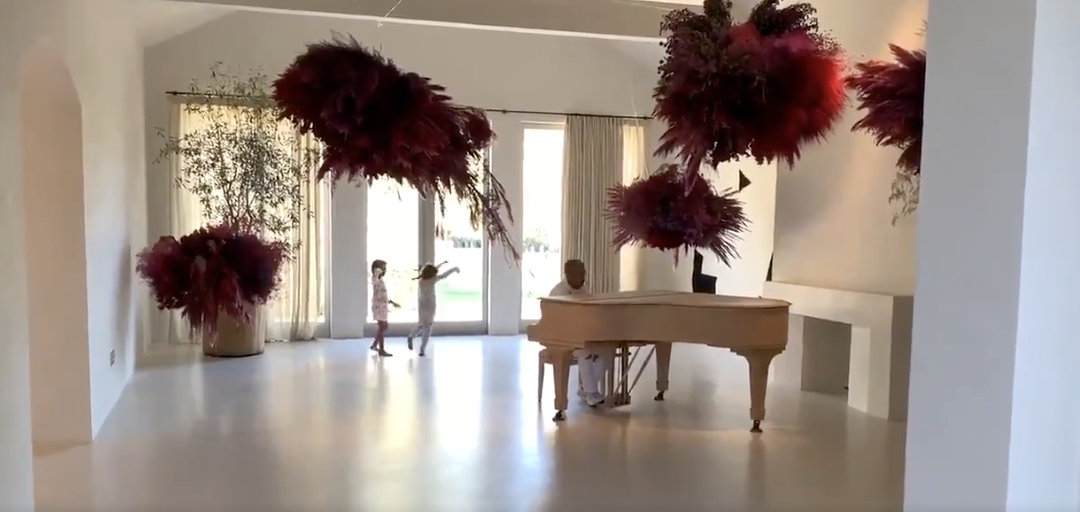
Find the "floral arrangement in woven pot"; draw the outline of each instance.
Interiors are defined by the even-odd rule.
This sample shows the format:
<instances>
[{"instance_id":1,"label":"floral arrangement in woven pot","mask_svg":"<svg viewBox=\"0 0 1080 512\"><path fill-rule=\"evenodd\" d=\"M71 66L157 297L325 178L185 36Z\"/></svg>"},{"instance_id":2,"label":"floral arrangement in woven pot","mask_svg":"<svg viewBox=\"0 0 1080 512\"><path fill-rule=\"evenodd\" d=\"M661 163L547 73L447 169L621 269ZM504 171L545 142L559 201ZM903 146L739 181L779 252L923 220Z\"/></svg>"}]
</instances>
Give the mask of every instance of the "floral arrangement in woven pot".
<instances>
[{"instance_id":1,"label":"floral arrangement in woven pot","mask_svg":"<svg viewBox=\"0 0 1080 512\"><path fill-rule=\"evenodd\" d=\"M227 226L204 227L180 238L165 236L137 255L137 272L148 284L160 309L179 310L188 323L193 334L210 335L216 333L219 315L223 313L241 322L252 322L252 307L267 304L279 284L280 271L289 253L289 246L280 242L267 242L257 235L247 234Z\"/></svg>"},{"instance_id":2,"label":"floral arrangement in woven pot","mask_svg":"<svg viewBox=\"0 0 1080 512\"><path fill-rule=\"evenodd\" d=\"M442 86L431 83L430 79L401 69L380 54L361 45L352 37L335 36L332 40L309 45L306 52L296 58L273 84L273 96L284 117L292 121L304 132L313 133L324 145L324 157L318 179L365 181L388 179L413 187L426 197L434 197L442 206L451 195L468 205L474 227L486 229L487 239L501 243L516 260L521 256L510 239L504 216L512 222L512 213L504 189L486 166L484 155L495 137L483 110L454 104Z\"/></svg>"},{"instance_id":3,"label":"floral arrangement in woven pot","mask_svg":"<svg viewBox=\"0 0 1080 512\"><path fill-rule=\"evenodd\" d=\"M855 70L846 80L847 85L855 92L859 110L866 114L853 125L852 130L865 132L873 136L877 145L899 148L901 152L897 164L897 176L893 183L890 201L902 203L898 217L914 213L918 203L919 181L921 174L921 155L926 67L926 52L921 50L908 50L896 45L889 45L894 60L890 61L873 60L856 64Z\"/></svg>"},{"instance_id":4,"label":"floral arrangement in woven pot","mask_svg":"<svg viewBox=\"0 0 1080 512\"><path fill-rule=\"evenodd\" d=\"M654 91L656 118L668 124L655 155L665 157L675 154L681 167L663 166L658 174L612 188L607 212L615 227L615 245L636 244L659 249L699 247L713 251L726 264L736 255L734 245L749 224L732 192L716 193L701 174L701 168L750 157L760 162L782 160L793 164L805 144L822 140L842 114L847 98L843 75L844 57L840 45L819 29L815 8L804 2L781 7L778 0L764 0L754 8L746 22L735 24L730 0L705 0L702 15L686 9L671 11L663 21L665 57L660 66L660 80ZM677 201L670 200L679 184L689 187ZM653 196L667 190L664 199Z\"/></svg>"}]
</instances>

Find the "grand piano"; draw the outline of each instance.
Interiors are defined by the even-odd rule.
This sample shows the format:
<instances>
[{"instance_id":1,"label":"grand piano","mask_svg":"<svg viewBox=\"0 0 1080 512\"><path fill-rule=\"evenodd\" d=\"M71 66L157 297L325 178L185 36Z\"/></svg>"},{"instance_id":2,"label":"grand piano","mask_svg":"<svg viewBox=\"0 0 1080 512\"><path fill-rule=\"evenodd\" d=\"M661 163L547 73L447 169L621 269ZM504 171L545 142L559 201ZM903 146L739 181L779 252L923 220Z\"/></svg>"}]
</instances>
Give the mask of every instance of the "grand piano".
<instances>
[{"instance_id":1,"label":"grand piano","mask_svg":"<svg viewBox=\"0 0 1080 512\"><path fill-rule=\"evenodd\" d=\"M765 417L765 402L769 367L773 359L785 349L787 343L789 302L779 300L666 291L629 291L616 293L540 298L541 320L527 329L528 339L540 344L548 350L555 379L555 421L564 420L568 405L570 368L574 361L573 351L589 345L589 349L625 355L629 346L656 345L656 400L663 400L668 389L671 348L673 343L693 343L728 349L747 359L749 368L752 432L761 432L761 423Z\"/></svg>"}]
</instances>

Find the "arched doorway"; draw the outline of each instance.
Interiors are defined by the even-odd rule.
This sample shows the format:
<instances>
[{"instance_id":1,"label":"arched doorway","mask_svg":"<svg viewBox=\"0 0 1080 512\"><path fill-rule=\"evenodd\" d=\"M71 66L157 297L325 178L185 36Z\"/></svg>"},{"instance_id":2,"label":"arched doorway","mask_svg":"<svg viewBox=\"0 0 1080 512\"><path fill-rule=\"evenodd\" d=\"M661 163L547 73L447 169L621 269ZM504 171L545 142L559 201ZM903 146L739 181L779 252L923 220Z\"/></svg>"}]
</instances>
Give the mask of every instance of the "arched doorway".
<instances>
[{"instance_id":1,"label":"arched doorway","mask_svg":"<svg viewBox=\"0 0 1080 512\"><path fill-rule=\"evenodd\" d=\"M19 79L26 255L27 303L30 349L31 417L35 452L91 442L91 397L88 332L86 243L83 175L82 110L78 92L61 52L46 44L38 44L22 57Z\"/></svg>"}]
</instances>

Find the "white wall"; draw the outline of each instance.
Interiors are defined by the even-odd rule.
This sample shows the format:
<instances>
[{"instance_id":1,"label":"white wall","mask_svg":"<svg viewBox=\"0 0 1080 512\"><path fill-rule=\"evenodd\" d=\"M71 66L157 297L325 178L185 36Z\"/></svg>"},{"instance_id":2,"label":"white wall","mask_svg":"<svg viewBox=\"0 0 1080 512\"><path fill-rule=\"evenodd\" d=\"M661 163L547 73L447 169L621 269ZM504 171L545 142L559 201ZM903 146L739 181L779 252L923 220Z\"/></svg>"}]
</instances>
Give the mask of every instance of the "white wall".
<instances>
[{"instance_id":1,"label":"white wall","mask_svg":"<svg viewBox=\"0 0 1080 512\"><path fill-rule=\"evenodd\" d=\"M0 319L6 331L0 343L0 414L5 419L0 434L0 508L24 510L32 500L28 358L30 341L27 328L25 229L20 123L20 92L17 87L21 60L28 50L39 44L51 45L64 55L82 103L85 219L88 309L88 347L72 351L71 364L90 364L91 432L97 432L132 374L144 294L133 282L132 254L145 242L145 227L140 221L145 210L142 104L130 100L141 95L141 59L125 4L119 0L78 1L36 0L11 0L0 6L0 180L0 233L5 241L0 247L4 277L0 292ZM109 351L116 350L116 364L109 367Z\"/></svg>"},{"instance_id":2,"label":"white wall","mask_svg":"<svg viewBox=\"0 0 1080 512\"><path fill-rule=\"evenodd\" d=\"M1080 176L1075 171L1075 149L1080 121L1080 64L1070 56L1080 42L1074 21L1080 17L1080 6L1077 2L988 0L964 2L933 0L930 5L925 123L923 221L919 228L919 273L914 315L909 416L906 449L904 510L1080 510L1080 410L1075 391L1079 386L1076 310L1080 310L1080 235L1069 222L1080 216Z\"/></svg>"},{"instance_id":3,"label":"white wall","mask_svg":"<svg viewBox=\"0 0 1080 512\"><path fill-rule=\"evenodd\" d=\"M914 252L915 217L903 219L894 228L891 223L896 207L887 202L899 152L876 147L870 135L850 132L850 127L860 117L852 104L825 143L807 148L801 160L790 171L781 166L777 187L774 280L827 288L898 295L912 295L914 288L915 263ZM851 61L888 57L887 43L895 43L907 47L920 47L922 38L918 35L927 11L927 0L869 0L858 2L843 0L814 1L822 27L831 31L848 52Z\"/></svg>"},{"instance_id":4,"label":"white wall","mask_svg":"<svg viewBox=\"0 0 1080 512\"><path fill-rule=\"evenodd\" d=\"M149 295L134 273L134 256L146 245L145 208L144 106L134 99L142 96L142 53L126 2L120 0L72 1L69 16L70 24L69 61L83 107L84 145L85 223L87 243L88 291L93 432L99 431L134 371L137 347L141 346ZM115 364L110 365L110 351L115 351Z\"/></svg>"},{"instance_id":5,"label":"white wall","mask_svg":"<svg viewBox=\"0 0 1080 512\"><path fill-rule=\"evenodd\" d=\"M763 294L763 287L774 246L774 231L776 204L777 164L758 164L752 158L744 161L722 164L710 177L717 192L729 189L737 190L740 170L752 183L736 196L743 202L745 214L750 221L748 230L736 245L739 256L728 267L710 253L705 253L702 269L704 273L717 277L717 293L723 295L758 297Z\"/></svg>"},{"instance_id":6,"label":"white wall","mask_svg":"<svg viewBox=\"0 0 1080 512\"><path fill-rule=\"evenodd\" d=\"M243 68L259 68L274 76L310 43L328 39L333 31L354 35L360 42L377 48L404 68L428 76L445 87L458 103L493 109L627 115L649 113L655 73L651 58L636 60L635 53L654 55L656 44L400 24L377 26L375 22L240 11L146 50L145 59L146 128L150 133L167 124L168 105L165 91L186 89L191 81L205 76L213 61ZM332 253L331 330L334 337L361 336L366 309L366 265L365 190L348 185L336 189L332 212ZM544 115L491 113L498 138L492 152L493 168L506 189L515 212L522 211L521 123L552 120ZM520 307L520 281L517 269L504 265L501 249L492 246L489 294L489 330L494 333L517 333ZM147 184L152 204L164 204L169 185L164 167L151 164ZM166 231L167 217L163 207L149 210L149 233L155 237ZM160 149L157 140L147 140L147 155L151 161ZM154 333L164 333L164 323L155 326ZM514 236L520 238L520 227L514 227Z\"/></svg>"}]
</instances>

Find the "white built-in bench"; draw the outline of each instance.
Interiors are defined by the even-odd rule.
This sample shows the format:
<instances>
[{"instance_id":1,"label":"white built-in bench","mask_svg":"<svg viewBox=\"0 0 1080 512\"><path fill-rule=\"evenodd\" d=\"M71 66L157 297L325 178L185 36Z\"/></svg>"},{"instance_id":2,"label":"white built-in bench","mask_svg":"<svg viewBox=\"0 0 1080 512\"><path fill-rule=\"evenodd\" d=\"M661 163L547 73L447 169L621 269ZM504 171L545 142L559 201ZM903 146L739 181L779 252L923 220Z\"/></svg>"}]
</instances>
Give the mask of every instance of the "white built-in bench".
<instances>
[{"instance_id":1,"label":"white built-in bench","mask_svg":"<svg viewBox=\"0 0 1080 512\"><path fill-rule=\"evenodd\" d=\"M779 384L797 386L802 390L841 395L846 392L849 406L874 416L895 421L906 421L909 377L913 297L907 296L892 296L831 289L775 282L765 282L764 297L791 302L788 349L773 362L772 379Z\"/></svg>"}]
</instances>

